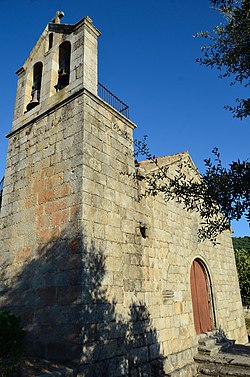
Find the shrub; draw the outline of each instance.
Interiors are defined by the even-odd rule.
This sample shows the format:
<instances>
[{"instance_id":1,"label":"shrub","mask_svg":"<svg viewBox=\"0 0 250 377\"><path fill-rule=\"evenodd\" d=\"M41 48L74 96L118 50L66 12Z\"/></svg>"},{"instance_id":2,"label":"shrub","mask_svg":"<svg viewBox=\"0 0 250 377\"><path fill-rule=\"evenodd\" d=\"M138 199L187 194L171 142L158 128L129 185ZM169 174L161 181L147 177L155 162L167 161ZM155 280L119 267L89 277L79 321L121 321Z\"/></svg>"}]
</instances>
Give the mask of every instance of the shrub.
<instances>
[{"instance_id":1,"label":"shrub","mask_svg":"<svg viewBox=\"0 0 250 377\"><path fill-rule=\"evenodd\" d=\"M250 306L250 255L249 251L242 249L236 249L235 252L235 256L238 275L241 294L243 306Z\"/></svg>"},{"instance_id":2,"label":"shrub","mask_svg":"<svg viewBox=\"0 0 250 377\"><path fill-rule=\"evenodd\" d=\"M24 347L24 336L25 332L20 324L20 319L17 317L6 311L2 311L0 314L0 375L3 377L7 376L11 376L16 367L20 364L20 359L23 353Z\"/></svg>"}]
</instances>

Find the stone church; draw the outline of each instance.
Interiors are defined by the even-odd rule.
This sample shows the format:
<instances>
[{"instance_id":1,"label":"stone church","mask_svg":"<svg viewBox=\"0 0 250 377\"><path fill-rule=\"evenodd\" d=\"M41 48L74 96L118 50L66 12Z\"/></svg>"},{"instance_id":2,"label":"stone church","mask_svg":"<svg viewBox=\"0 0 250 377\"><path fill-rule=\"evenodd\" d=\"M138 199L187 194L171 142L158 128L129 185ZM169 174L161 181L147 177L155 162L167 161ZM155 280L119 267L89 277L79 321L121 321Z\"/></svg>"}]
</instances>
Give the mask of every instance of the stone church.
<instances>
[{"instance_id":1,"label":"stone church","mask_svg":"<svg viewBox=\"0 0 250 377\"><path fill-rule=\"evenodd\" d=\"M47 360L57 360L66 365L75 365L76 376L92 377L97 376L195 376L194 358L201 334L217 329L238 342L246 343L247 339L230 232L221 233L216 247L208 240L198 243L199 214L185 211L175 200L165 202L161 196L139 198L144 183L141 177L151 172L153 165L146 161L134 166L133 131L136 125L128 118L128 107L98 82L97 41L100 33L88 16L73 25L61 23L63 12L57 12L56 17L47 26L22 67L17 71L18 81L12 128L7 136L9 141L0 216L0 270L1 310L9 310L20 317L26 330L26 355ZM160 164L174 170L181 161L192 161L187 153L159 158ZM127 175L140 170L140 179L132 179Z\"/></svg>"}]
</instances>

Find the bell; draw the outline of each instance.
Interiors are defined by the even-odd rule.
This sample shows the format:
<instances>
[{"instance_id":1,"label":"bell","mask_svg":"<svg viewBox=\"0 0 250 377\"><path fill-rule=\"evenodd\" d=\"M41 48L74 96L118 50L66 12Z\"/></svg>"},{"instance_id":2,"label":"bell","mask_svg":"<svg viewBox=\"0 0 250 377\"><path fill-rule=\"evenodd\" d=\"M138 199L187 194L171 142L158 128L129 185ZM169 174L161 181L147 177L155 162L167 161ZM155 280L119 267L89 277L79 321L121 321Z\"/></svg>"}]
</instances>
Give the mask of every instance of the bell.
<instances>
[{"instance_id":1,"label":"bell","mask_svg":"<svg viewBox=\"0 0 250 377\"><path fill-rule=\"evenodd\" d=\"M69 75L68 74L67 69L64 67L62 68L58 71L59 76L62 77Z\"/></svg>"},{"instance_id":2,"label":"bell","mask_svg":"<svg viewBox=\"0 0 250 377\"><path fill-rule=\"evenodd\" d=\"M40 91L38 90L32 90L32 98L30 102L27 106L27 111L29 111L35 107L41 102L39 102L40 96Z\"/></svg>"},{"instance_id":3,"label":"bell","mask_svg":"<svg viewBox=\"0 0 250 377\"><path fill-rule=\"evenodd\" d=\"M68 73L66 68L62 67L64 68L59 69L58 74L58 82L56 86L55 87L58 92L60 90L69 84L69 73Z\"/></svg>"}]
</instances>

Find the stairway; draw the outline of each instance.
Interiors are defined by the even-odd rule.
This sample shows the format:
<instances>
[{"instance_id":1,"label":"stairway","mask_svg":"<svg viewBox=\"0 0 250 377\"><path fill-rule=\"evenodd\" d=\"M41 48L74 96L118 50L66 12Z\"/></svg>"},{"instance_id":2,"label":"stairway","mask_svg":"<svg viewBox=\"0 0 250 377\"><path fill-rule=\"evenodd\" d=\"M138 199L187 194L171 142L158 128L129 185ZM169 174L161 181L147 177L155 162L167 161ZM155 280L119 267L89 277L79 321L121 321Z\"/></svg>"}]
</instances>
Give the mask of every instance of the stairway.
<instances>
[{"instance_id":1,"label":"stairway","mask_svg":"<svg viewBox=\"0 0 250 377\"><path fill-rule=\"evenodd\" d=\"M236 345L235 341L227 339L224 335L219 332L211 332L206 334L202 334L199 339L198 354L193 358L198 365L198 377L212 376L219 377L250 377L250 344L246 345Z\"/></svg>"}]
</instances>

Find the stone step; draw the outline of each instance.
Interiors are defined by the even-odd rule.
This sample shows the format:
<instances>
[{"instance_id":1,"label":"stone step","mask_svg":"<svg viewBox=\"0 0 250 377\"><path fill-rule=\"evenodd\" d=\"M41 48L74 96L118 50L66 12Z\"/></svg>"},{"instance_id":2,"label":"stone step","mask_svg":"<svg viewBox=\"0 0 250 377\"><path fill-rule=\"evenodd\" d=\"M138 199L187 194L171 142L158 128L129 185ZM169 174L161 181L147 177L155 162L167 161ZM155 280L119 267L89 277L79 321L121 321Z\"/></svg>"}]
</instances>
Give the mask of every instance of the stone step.
<instances>
[{"instance_id":1,"label":"stone step","mask_svg":"<svg viewBox=\"0 0 250 377\"><path fill-rule=\"evenodd\" d=\"M228 342L228 346L234 345L235 344L235 340L228 339L225 337L223 337L215 333L211 335L211 333L207 333L209 334L209 336L206 334L201 334L199 338L198 343L201 346L208 346L216 344L221 344L223 343L224 347Z\"/></svg>"},{"instance_id":2,"label":"stone step","mask_svg":"<svg viewBox=\"0 0 250 377\"><path fill-rule=\"evenodd\" d=\"M208 337L210 338L204 337L206 338L202 338L198 340L198 344L201 346L207 346L216 344L217 340L217 339L213 337Z\"/></svg>"},{"instance_id":3,"label":"stone step","mask_svg":"<svg viewBox=\"0 0 250 377\"><path fill-rule=\"evenodd\" d=\"M219 350L219 348L215 345L210 345L206 346L199 346L198 349L199 354L204 355L212 355L210 356L217 354L218 354Z\"/></svg>"},{"instance_id":4,"label":"stone step","mask_svg":"<svg viewBox=\"0 0 250 377\"><path fill-rule=\"evenodd\" d=\"M214 355L219 353L220 351L224 351L230 347L231 343L227 341L219 343L212 342L205 345L199 345L198 348L198 352L203 355Z\"/></svg>"},{"instance_id":5,"label":"stone step","mask_svg":"<svg viewBox=\"0 0 250 377\"><path fill-rule=\"evenodd\" d=\"M220 364L224 364L248 368L250 369L250 358L246 356L241 356L235 355L228 353L220 353L213 356L197 354L194 357L195 362L199 364L206 363Z\"/></svg>"},{"instance_id":6,"label":"stone step","mask_svg":"<svg viewBox=\"0 0 250 377\"><path fill-rule=\"evenodd\" d=\"M250 377L250 358L245 356L240 356L235 354L223 353L219 353L213 356L197 354L194 358L195 361L198 365L198 369L199 375L210 376L222 377L226 376L237 377Z\"/></svg>"},{"instance_id":7,"label":"stone step","mask_svg":"<svg viewBox=\"0 0 250 377\"><path fill-rule=\"evenodd\" d=\"M230 346L235 344L235 340L227 339L219 339L215 336L211 337L200 338L197 344L206 346L204 345L218 344L225 343L227 342Z\"/></svg>"},{"instance_id":8,"label":"stone step","mask_svg":"<svg viewBox=\"0 0 250 377\"><path fill-rule=\"evenodd\" d=\"M204 337L202 338L204 338L208 337L213 336L219 331L217 330L213 330L209 331L205 333L200 334L200 338Z\"/></svg>"},{"instance_id":9,"label":"stone step","mask_svg":"<svg viewBox=\"0 0 250 377\"><path fill-rule=\"evenodd\" d=\"M215 344L216 343L216 339L212 338L205 338L203 339L199 339L198 342L199 346L211 346Z\"/></svg>"},{"instance_id":10,"label":"stone step","mask_svg":"<svg viewBox=\"0 0 250 377\"><path fill-rule=\"evenodd\" d=\"M198 367L199 373L208 376L224 377L228 376L235 377L250 377L250 369L243 368L230 365L220 364L215 364L210 363L206 364L202 364Z\"/></svg>"}]
</instances>

